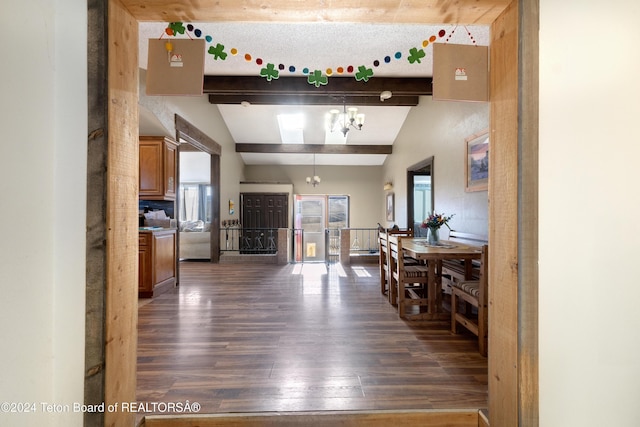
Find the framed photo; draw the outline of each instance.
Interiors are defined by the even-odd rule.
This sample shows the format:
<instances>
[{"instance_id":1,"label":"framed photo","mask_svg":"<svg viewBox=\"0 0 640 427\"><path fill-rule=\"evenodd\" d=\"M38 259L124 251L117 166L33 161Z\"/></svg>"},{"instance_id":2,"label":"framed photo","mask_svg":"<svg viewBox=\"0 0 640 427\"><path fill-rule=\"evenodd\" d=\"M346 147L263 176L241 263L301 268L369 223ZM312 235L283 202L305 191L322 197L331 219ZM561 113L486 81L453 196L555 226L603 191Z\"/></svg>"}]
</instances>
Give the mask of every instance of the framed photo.
<instances>
[{"instance_id":1,"label":"framed photo","mask_svg":"<svg viewBox=\"0 0 640 427\"><path fill-rule=\"evenodd\" d=\"M465 139L466 150L465 161L465 178L466 184L465 191L469 192L480 191L486 191L488 188L489 166L489 138L488 129Z\"/></svg>"},{"instance_id":2,"label":"framed photo","mask_svg":"<svg viewBox=\"0 0 640 427\"><path fill-rule=\"evenodd\" d=\"M394 193L388 193L386 197L386 217L387 221L394 221Z\"/></svg>"}]
</instances>

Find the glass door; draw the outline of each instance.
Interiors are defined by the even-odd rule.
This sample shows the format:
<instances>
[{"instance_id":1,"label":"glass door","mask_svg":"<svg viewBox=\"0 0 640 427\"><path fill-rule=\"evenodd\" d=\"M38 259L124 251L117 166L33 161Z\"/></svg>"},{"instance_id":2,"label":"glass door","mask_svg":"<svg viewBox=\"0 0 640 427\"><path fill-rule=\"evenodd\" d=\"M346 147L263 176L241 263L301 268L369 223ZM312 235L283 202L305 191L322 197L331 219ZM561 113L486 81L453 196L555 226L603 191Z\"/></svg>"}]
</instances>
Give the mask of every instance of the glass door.
<instances>
[{"instance_id":1,"label":"glass door","mask_svg":"<svg viewBox=\"0 0 640 427\"><path fill-rule=\"evenodd\" d=\"M349 227L349 200L347 195L335 195L333 196L328 196L328 219L326 235L327 252L328 262L331 263L339 262L340 250L340 230Z\"/></svg>"},{"instance_id":2,"label":"glass door","mask_svg":"<svg viewBox=\"0 0 640 427\"><path fill-rule=\"evenodd\" d=\"M325 235L326 213L326 200L325 196L309 196L297 195L295 205L295 227L298 231L296 234L296 262L321 262L325 261Z\"/></svg>"}]
</instances>

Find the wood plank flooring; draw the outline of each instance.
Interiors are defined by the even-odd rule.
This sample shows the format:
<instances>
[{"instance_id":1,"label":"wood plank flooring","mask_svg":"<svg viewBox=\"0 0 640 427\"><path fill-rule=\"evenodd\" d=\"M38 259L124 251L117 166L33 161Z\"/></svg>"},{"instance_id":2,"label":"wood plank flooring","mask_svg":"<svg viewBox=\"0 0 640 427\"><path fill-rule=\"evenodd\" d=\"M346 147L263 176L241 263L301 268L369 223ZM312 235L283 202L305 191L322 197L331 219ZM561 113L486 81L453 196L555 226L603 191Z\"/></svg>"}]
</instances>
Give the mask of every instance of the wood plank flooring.
<instances>
[{"instance_id":1,"label":"wood plank flooring","mask_svg":"<svg viewBox=\"0 0 640 427\"><path fill-rule=\"evenodd\" d=\"M487 360L478 353L477 340L470 334L452 335L447 322L405 321L398 318L396 311L379 292L378 265L348 266L333 265L328 269L324 264L256 265L234 265L199 262L182 262L180 287L139 306L138 330L137 402L199 402L202 413L416 409L487 408Z\"/></svg>"}]
</instances>

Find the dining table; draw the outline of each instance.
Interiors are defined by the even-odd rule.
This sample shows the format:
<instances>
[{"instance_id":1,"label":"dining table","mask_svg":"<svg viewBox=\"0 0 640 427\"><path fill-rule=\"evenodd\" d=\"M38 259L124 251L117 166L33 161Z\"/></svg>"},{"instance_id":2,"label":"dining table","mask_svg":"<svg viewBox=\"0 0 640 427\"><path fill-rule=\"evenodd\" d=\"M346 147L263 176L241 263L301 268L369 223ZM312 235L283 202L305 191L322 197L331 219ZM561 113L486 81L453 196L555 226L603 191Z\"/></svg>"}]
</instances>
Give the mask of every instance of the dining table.
<instances>
[{"instance_id":1,"label":"dining table","mask_svg":"<svg viewBox=\"0 0 640 427\"><path fill-rule=\"evenodd\" d=\"M406 255L419 261L426 263L428 271L428 277L427 282L429 299L426 313L420 313L419 318L425 320L442 320L450 317L450 312L445 312L442 302L442 292L438 288L442 283L441 276L442 260L460 260L464 262L466 274L466 279L471 279L472 265L472 260L477 260L481 259L481 247L466 244L453 241L442 240L435 244L429 244L427 238L413 237L402 237L402 248Z\"/></svg>"}]
</instances>

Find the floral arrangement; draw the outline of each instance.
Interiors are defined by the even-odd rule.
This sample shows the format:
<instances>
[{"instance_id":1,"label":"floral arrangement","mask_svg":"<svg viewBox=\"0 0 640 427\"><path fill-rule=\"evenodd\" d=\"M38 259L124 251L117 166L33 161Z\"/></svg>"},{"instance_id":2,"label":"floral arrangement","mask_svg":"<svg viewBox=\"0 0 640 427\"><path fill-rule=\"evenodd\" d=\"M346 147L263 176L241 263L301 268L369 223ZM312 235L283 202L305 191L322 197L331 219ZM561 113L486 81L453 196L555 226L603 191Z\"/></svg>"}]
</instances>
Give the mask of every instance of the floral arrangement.
<instances>
[{"instance_id":1,"label":"floral arrangement","mask_svg":"<svg viewBox=\"0 0 640 427\"><path fill-rule=\"evenodd\" d=\"M430 228L439 229L442 225L446 225L450 229L448 222L453 218L454 214L447 216L443 214L438 214L434 212L427 218L422 222L421 227L424 228Z\"/></svg>"}]
</instances>

